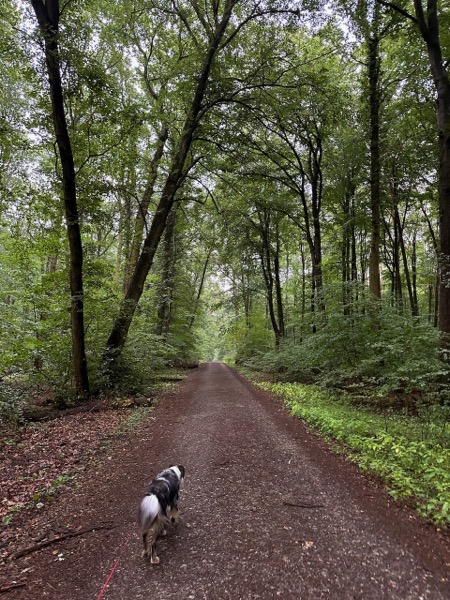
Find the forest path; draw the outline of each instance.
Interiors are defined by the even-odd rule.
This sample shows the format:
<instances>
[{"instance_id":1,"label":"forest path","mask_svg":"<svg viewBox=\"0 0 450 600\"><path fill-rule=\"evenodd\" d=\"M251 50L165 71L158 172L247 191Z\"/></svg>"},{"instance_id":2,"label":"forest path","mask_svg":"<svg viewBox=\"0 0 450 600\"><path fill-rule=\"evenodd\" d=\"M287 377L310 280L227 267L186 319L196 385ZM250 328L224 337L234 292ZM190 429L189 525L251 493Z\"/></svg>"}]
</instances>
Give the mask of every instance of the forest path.
<instances>
[{"instance_id":1,"label":"forest path","mask_svg":"<svg viewBox=\"0 0 450 600\"><path fill-rule=\"evenodd\" d=\"M123 438L85 484L54 505L53 520L67 527L92 527L106 522L115 524L115 529L96 531L49 548L23 559L24 567L32 566L33 589L18 589L6 595L8 599L43 598L73 600L210 599L343 599L378 600L449 599L450 550L441 537L407 510L394 506L377 484L369 481L352 465L330 452L318 436L310 434L302 423L285 412L278 401L256 389L223 364L209 363L190 373L176 394L163 400L155 409L146 423ZM159 544L160 566L152 566L140 556L142 548L135 521L137 506L146 483L157 471L177 462L186 467L186 478L180 501L181 521ZM116 568L103 594L99 594L115 563Z\"/></svg>"}]
</instances>

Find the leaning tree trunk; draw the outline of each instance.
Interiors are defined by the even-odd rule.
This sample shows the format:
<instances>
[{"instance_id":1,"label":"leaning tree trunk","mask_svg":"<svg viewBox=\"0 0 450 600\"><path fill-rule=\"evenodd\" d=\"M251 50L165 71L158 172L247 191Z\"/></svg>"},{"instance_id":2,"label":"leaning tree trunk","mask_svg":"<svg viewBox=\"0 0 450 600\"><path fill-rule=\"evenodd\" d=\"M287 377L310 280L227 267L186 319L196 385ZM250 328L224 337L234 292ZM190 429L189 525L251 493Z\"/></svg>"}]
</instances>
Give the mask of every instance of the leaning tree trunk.
<instances>
[{"instance_id":1,"label":"leaning tree trunk","mask_svg":"<svg viewBox=\"0 0 450 600\"><path fill-rule=\"evenodd\" d=\"M203 266L202 271L200 275L198 289L195 298L191 316L189 321L188 328L190 330L193 328L197 314L206 278L207 271L209 263L214 246L212 245L208 250ZM246 319L247 327L249 322L249 310L244 291L244 303ZM243 290L245 287L243 284Z\"/></svg>"},{"instance_id":2,"label":"leaning tree trunk","mask_svg":"<svg viewBox=\"0 0 450 600\"><path fill-rule=\"evenodd\" d=\"M89 384L87 362L85 352L84 321L84 297L82 272L83 262L82 245L76 194L76 185L74 161L64 108L64 102L61 78L60 61L58 41L59 17L59 0L47 0L45 4L42 0L31 0L44 40L46 63L49 81L54 129L62 170L63 192L70 257L71 324L74 373L76 391L79 397L86 397L89 393Z\"/></svg>"},{"instance_id":3,"label":"leaning tree trunk","mask_svg":"<svg viewBox=\"0 0 450 600\"><path fill-rule=\"evenodd\" d=\"M167 125L163 124L160 131L155 151L149 165L149 172L147 184L136 212L133 235L130 250L126 260L123 286L125 294L128 289L134 269L138 261L143 238L144 228L148 213L149 205L154 193L154 189L158 175L158 171L161 159L163 155L165 145L169 133Z\"/></svg>"},{"instance_id":4,"label":"leaning tree trunk","mask_svg":"<svg viewBox=\"0 0 450 600\"><path fill-rule=\"evenodd\" d=\"M194 95L182 131L178 144L176 145L171 165L153 219L127 290L111 332L107 341L103 356L103 371L106 382L114 372L119 357L124 347L135 312L143 291L145 282L153 263L155 254L165 228L168 216L173 206L175 194L181 185L186 173L186 163L193 139L194 133L201 117L203 100L207 89L211 68L231 17L234 1L227 0L222 18L218 23L209 43L202 69L196 85Z\"/></svg>"}]
</instances>

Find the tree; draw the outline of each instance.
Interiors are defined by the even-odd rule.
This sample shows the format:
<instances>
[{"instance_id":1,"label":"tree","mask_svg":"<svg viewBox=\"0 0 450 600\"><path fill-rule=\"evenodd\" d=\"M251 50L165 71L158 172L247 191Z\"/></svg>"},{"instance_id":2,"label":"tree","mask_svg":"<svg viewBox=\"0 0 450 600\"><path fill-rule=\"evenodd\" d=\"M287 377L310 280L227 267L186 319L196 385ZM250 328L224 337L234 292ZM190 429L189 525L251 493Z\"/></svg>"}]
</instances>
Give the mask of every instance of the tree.
<instances>
[{"instance_id":1,"label":"tree","mask_svg":"<svg viewBox=\"0 0 450 600\"><path fill-rule=\"evenodd\" d=\"M75 169L71 141L69 134L65 112L63 88L61 78L61 67L58 41L60 17L59 0L49 0L45 3L41 0L31 0L44 42L44 48L51 100L54 129L62 171L63 193L67 231L70 253L70 281L71 305L72 342L75 384L78 395L83 398L89 394L89 386L88 369L85 348L83 271L83 254L77 200Z\"/></svg>"},{"instance_id":2,"label":"tree","mask_svg":"<svg viewBox=\"0 0 450 600\"><path fill-rule=\"evenodd\" d=\"M255 19L281 11L269 3L267 6L258 2L251 3L249 7L241 7L239 0L225 0L221 10L215 1L201 9L196 2L189 2L184 6L180 5L169 11L177 17L186 29L192 39L196 52L200 57L199 71L189 98L185 98L187 109L180 135L175 143L167 175L140 255L126 293L106 344L103 360L105 374L112 373L124 346L133 317L144 288L144 284L151 267L177 193L192 164L189 154L194 140L194 135L201 122L211 107L220 100L216 97L208 97L211 80L211 75L215 76L215 65L219 54L229 51L228 46L237 43L235 39L246 24ZM188 14L193 13L197 31L189 25ZM234 13L235 19L228 34L227 32ZM155 8L166 11L156 3Z\"/></svg>"},{"instance_id":3,"label":"tree","mask_svg":"<svg viewBox=\"0 0 450 600\"><path fill-rule=\"evenodd\" d=\"M375 299L381 299L380 254L381 220L380 166L380 52L379 48L381 35L380 28L380 14L379 5L375 2L369 24L369 30L367 42L368 50L368 56L367 60L368 68L370 127L370 200L372 231L369 264L369 294Z\"/></svg>"},{"instance_id":4,"label":"tree","mask_svg":"<svg viewBox=\"0 0 450 600\"><path fill-rule=\"evenodd\" d=\"M425 8L423 0L414 0L414 15L408 12L403 3L389 2L382 0L376 0L382 5L392 9L414 23L417 27L426 46L430 68L437 96L436 109L438 132L439 160L438 178L439 200L439 325L444 360L450 363L450 82L448 72L448 61L444 56L444 46L441 41L440 24L448 21L448 11L443 10L440 15L437 0L427 0Z\"/></svg>"}]
</instances>

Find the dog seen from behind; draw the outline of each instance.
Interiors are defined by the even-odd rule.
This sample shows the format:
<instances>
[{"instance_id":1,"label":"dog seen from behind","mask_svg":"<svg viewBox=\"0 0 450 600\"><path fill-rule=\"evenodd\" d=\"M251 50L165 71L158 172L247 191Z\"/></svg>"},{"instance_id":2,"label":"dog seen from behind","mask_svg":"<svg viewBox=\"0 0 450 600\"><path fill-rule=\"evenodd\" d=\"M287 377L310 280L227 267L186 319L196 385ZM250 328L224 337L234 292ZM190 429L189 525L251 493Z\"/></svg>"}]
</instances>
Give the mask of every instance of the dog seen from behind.
<instances>
[{"instance_id":1,"label":"dog seen from behind","mask_svg":"<svg viewBox=\"0 0 450 600\"><path fill-rule=\"evenodd\" d=\"M170 522L175 523L178 518L178 507L179 491L184 479L185 471L183 465L174 465L160 472L150 483L146 489L144 496L140 504L138 518L144 544L143 557L150 557L152 564L159 564L160 560L157 554L157 543L159 538L165 534L166 527Z\"/></svg>"}]
</instances>

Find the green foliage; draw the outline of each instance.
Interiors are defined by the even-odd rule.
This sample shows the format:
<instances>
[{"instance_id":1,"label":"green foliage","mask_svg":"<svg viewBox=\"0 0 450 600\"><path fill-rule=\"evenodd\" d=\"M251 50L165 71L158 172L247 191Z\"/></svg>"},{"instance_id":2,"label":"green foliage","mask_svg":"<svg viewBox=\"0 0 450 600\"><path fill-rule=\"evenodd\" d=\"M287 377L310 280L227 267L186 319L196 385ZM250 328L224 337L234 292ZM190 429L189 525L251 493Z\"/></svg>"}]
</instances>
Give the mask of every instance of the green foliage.
<instances>
[{"instance_id":1,"label":"green foliage","mask_svg":"<svg viewBox=\"0 0 450 600\"><path fill-rule=\"evenodd\" d=\"M59 490L69 484L73 484L76 480L76 475L71 475L67 472L65 472L55 478L51 483L44 488L35 492L32 497L33 500L36 504L36 508L42 508L43 505L52 501Z\"/></svg>"},{"instance_id":2,"label":"green foliage","mask_svg":"<svg viewBox=\"0 0 450 600\"><path fill-rule=\"evenodd\" d=\"M267 327L266 319L262 315L255 312L247 321L243 318L237 319L229 325L222 341L225 348L228 348L229 354L234 360L243 361L251 359L257 361L255 357L259 356L270 349L273 344L273 334Z\"/></svg>"},{"instance_id":3,"label":"green foliage","mask_svg":"<svg viewBox=\"0 0 450 600\"><path fill-rule=\"evenodd\" d=\"M155 335L163 280L161 260L157 256L133 324L118 379L125 385L140 387L141 377L176 359L211 358L246 361L298 380L313 380L325 385L367 386L380 396L395 390L424 390L445 371L437 359L437 334L426 321L407 317L404 264L400 265L404 299L381 306L376 328L369 309L363 302L370 236L369 169L364 71L352 57L362 58L365 34L359 14L353 38L345 41L336 13L330 19L324 11L311 27L276 16L256 20L246 19L260 2L236 3L231 26L237 28L215 60L189 159L189 170L177 194L178 215L170 323L163 335ZM144 229L148 230L198 78L211 25L217 18L217 3L180 1L168 12L160 2L150 12L144 2L101 2L68 3L62 13L60 44L66 114L73 148L83 244L86 348L93 391L102 388L101 357L123 294L123 278L137 213L150 178L149 171L163 122L169 131ZM0 49L5 59L0 68L0 196L0 377L15 372L25 388L30 381L54 392L60 405L73 401L68 258L61 185L61 164L55 158L54 136L43 56L31 5L6 1L2 15ZM389 297L393 243L391 183L395 176L406 257L415 278L420 312L433 320L436 267L437 200L434 95L422 46L407 28L396 27L382 39L382 142L383 293ZM261 211L270 214L269 255L278 246L280 284L288 336L278 352L269 352L273 346L263 271L274 271L274 265L261 259ZM320 177L320 220L325 311L311 310L313 217L311 209L313 175ZM342 252L353 239L355 255L346 316L342 304ZM2 413L20 416L21 393L5 391ZM320 155L320 173L313 173L309 164L311 141ZM447 32L448 11L442 12L443 31ZM448 34L443 35L443 48L448 51ZM203 270L210 282L200 283Z\"/></svg>"},{"instance_id":4,"label":"green foliage","mask_svg":"<svg viewBox=\"0 0 450 600\"><path fill-rule=\"evenodd\" d=\"M120 424L115 433L116 435L120 435L134 430L143 420L147 418L149 414L153 409L150 407L139 407L133 411L131 415Z\"/></svg>"},{"instance_id":5,"label":"green foliage","mask_svg":"<svg viewBox=\"0 0 450 600\"><path fill-rule=\"evenodd\" d=\"M168 365L172 349L169 344L150 331L140 327L137 322L127 342L126 350L121 357L113 381L114 387L119 391L125 391L131 394L144 394L149 391L149 387L156 373ZM98 375L94 381L95 388L102 388L103 384L100 371L98 371Z\"/></svg>"},{"instance_id":6,"label":"green foliage","mask_svg":"<svg viewBox=\"0 0 450 600\"><path fill-rule=\"evenodd\" d=\"M22 415L22 405L24 400L23 393L19 385L14 385L10 383L6 383L3 381L0 388L0 427L9 423L15 423L20 422Z\"/></svg>"},{"instance_id":7,"label":"green foliage","mask_svg":"<svg viewBox=\"0 0 450 600\"><path fill-rule=\"evenodd\" d=\"M261 387L281 396L294 415L298 416L332 439L337 440L353 451L348 456L362 468L382 477L388 484L390 494L396 499L413 499L420 514L440 525L450 525L450 432L446 426L450 413L450 405L434 406L434 411L417 418L404 418L392 414L388 417L366 410L357 410L353 407L347 394L338 395L325 391L317 386L280 383L275 384L259 383Z\"/></svg>"},{"instance_id":8,"label":"green foliage","mask_svg":"<svg viewBox=\"0 0 450 600\"><path fill-rule=\"evenodd\" d=\"M373 313L368 310L350 317L337 313L330 315L324 326L315 333L305 334L301 340L295 342L287 340L278 352L273 351L250 362L255 366L268 371L283 373L289 380L314 381L326 386L339 387L348 385L375 390L375 394L382 396L393 391L404 391L409 392L430 389L430 383L448 372L444 364L439 360L437 351L438 333L422 320L398 313L386 306L377 312L375 326Z\"/></svg>"}]
</instances>

